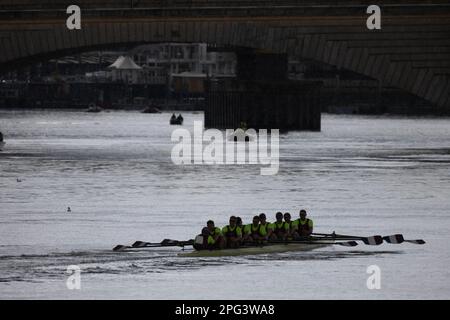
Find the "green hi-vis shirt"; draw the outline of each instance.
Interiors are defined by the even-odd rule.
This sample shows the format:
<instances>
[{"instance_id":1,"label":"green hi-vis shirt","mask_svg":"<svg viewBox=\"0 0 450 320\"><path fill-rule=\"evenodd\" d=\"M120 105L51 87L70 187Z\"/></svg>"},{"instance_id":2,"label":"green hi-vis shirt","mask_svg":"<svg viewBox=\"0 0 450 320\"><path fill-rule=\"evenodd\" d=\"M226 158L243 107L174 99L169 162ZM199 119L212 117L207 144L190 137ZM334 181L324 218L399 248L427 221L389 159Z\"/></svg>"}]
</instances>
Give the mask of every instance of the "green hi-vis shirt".
<instances>
[{"instance_id":1,"label":"green hi-vis shirt","mask_svg":"<svg viewBox=\"0 0 450 320\"><path fill-rule=\"evenodd\" d=\"M215 244L216 241L214 239L215 236L223 234L222 233L220 228L216 227L214 230L214 232L210 233L210 235L208 237L208 244L212 245Z\"/></svg>"},{"instance_id":2,"label":"green hi-vis shirt","mask_svg":"<svg viewBox=\"0 0 450 320\"><path fill-rule=\"evenodd\" d=\"M312 228L313 226L313 221L310 219L302 221L299 219L297 219L292 222L292 228L297 229L299 224L299 222L302 226L303 225L307 222L305 221L309 221L309 227Z\"/></svg>"},{"instance_id":3,"label":"green hi-vis shirt","mask_svg":"<svg viewBox=\"0 0 450 320\"><path fill-rule=\"evenodd\" d=\"M275 222L272 224L272 228L273 230L280 229L285 229L287 231L291 230L290 229L290 225L287 223L283 221L281 222Z\"/></svg>"},{"instance_id":4,"label":"green hi-vis shirt","mask_svg":"<svg viewBox=\"0 0 450 320\"><path fill-rule=\"evenodd\" d=\"M267 221L265 225L260 225L260 224L256 227L253 226L253 224L249 224L245 226L244 231L245 234L250 234L254 232L259 229L259 235L264 236L266 236L268 232L268 229L273 229L272 225L268 222Z\"/></svg>"},{"instance_id":5,"label":"green hi-vis shirt","mask_svg":"<svg viewBox=\"0 0 450 320\"><path fill-rule=\"evenodd\" d=\"M236 226L234 228L230 228L232 227L228 225L222 228L222 234L226 237L228 232L232 232L236 231L236 235L239 237L243 236L242 235L242 229L240 227Z\"/></svg>"}]
</instances>

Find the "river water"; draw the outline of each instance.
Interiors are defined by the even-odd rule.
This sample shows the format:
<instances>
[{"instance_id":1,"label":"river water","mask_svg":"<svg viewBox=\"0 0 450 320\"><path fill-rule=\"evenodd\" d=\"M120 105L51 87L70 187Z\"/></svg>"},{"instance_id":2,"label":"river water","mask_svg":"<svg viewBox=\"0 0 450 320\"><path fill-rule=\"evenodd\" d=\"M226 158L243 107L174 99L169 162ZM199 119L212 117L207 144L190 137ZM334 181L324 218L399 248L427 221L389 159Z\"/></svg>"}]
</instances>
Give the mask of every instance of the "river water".
<instances>
[{"instance_id":1,"label":"river water","mask_svg":"<svg viewBox=\"0 0 450 320\"><path fill-rule=\"evenodd\" d=\"M280 135L280 169L276 176L261 176L259 165L193 166L175 166L169 157L174 144L170 139L174 127L168 125L169 113L157 114L118 111L93 114L74 111L30 111L0 111L0 127L7 143L0 155L0 299L41 299L281 299L449 299L450 293L450 119L347 116L323 115L322 132L292 132ZM134 252L111 252L116 244L130 244L137 240L158 242L165 238L188 240L198 233L207 219L214 219L217 225L224 225L230 215L240 215L248 223L253 215L264 211L272 221L276 211L290 211L296 218L300 208L305 208L314 222L316 231L363 235L402 233L408 239L423 239L428 242L422 246L412 244L346 247L335 246L304 252L221 258L188 258L176 256L180 248L168 248ZM69 290L66 285L70 264L81 268L81 290ZM379 266L381 289L367 288L367 268L372 265ZM185 113L183 127L192 130L194 120L202 120L203 113Z\"/></svg>"}]
</instances>

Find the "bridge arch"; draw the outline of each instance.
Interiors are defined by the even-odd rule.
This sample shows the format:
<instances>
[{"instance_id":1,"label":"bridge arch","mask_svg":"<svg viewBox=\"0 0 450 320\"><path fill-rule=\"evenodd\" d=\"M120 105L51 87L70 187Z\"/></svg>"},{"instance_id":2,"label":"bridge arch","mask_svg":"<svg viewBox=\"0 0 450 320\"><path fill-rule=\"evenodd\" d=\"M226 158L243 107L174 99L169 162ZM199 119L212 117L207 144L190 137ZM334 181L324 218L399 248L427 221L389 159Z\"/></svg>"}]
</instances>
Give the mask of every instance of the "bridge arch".
<instances>
[{"instance_id":1,"label":"bridge arch","mask_svg":"<svg viewBox=\"0 0 450 320\"><path fill-rule=\"evenodd\" d=\"M388 25L383 32L366 33L364 19L353 19L351 24L337 25L334 30L325 32L323 26L319 24L306 26L294 18L283 21L276 19L255 19L251 21L213 17L200 19L127 19L118 18L106 22L101 19L89 19L83 23L81 30L68 30L65 25L65 21L56 21L30 25L20 23L8 26L9 32L3 29L3 34L7 35L0 38L0 44L3 49L0 54L0 70L10 68L28 61L60 56L76 52L127 44L134 45L167 42L195 42L227 47L244 47L264 50L274 53L286 53L302 58L310 59L355 72L379 80L382 84L399 88L431 102L438 108L450 111L450 86L448 74L435 72L429 68L416 66L414 59L395 59L403 50L389 50L393 41L408 42L413 37L408 33L396 38L394 36L397 29Z\"/></svg>"}]
</instances>

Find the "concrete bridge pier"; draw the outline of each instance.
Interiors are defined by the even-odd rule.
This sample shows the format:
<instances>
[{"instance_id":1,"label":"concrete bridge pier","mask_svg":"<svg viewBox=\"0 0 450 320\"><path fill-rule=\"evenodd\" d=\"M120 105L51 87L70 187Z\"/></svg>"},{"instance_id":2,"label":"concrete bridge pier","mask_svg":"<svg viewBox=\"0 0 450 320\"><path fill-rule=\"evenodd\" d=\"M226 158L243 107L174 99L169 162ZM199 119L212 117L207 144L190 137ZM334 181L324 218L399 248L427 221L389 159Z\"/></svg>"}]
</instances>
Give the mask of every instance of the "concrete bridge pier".
<instances>
[{"instance_id":1,"label":"concrete bridge pier","mask_svg":"<svg viewBox=\"0 0 450 320\"><path fill-rule=\"evenodd\" d=\"M256 129L280 129L281 131L298 130L320 131L321 125L321 114L320 91L323 83L314 81L292 81L287 79L288 67L287 54L276 54L252 50L240 50L236 53L238 58L237 71L237 79L208 80L205 113L205 127L223 129L235 129L243 126Z\"/></svg>"}]
</instances>

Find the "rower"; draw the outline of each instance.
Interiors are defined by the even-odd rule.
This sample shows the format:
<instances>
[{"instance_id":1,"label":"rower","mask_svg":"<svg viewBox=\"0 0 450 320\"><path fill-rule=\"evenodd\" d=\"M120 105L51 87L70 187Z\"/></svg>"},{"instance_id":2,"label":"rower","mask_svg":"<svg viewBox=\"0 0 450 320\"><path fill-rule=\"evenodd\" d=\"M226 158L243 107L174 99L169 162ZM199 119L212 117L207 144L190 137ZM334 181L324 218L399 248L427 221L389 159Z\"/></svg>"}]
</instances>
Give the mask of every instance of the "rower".
<instances>
[{"instance_id":1,"label":"rower","mask_svg":"<svg viewBox=\"0 0 450 320\"><path fill-rule=\"evenodd\" d=\"M171 123L173 121L176 121L177 118L175 114L173 113L170 119Z\"/></svg>"},{"instance_id":2,"label":"rower","mask_svg":"<svg viewBox=\"0 0 450 320\"><path fill-rule=\"evenodd\" d=\"M202 229L202 233L203 239L202 249L207 249L211 250L216 249L221 249L225 247L225 241L221 231L219 227L215 227L214 221L210 220L208 221L207 222L207 227Z\"/></svg>"},{"instance_id":3,"label":"rower","mask_svg":"<svg viewBox=\"0 0 450 320\"><path fill-rule=\"evenodd\" d=\"M289 212L286 212L283 217L284 217L284 222L287 227L289 230L289 236L287 237L291 237L293 230L294 226L294 222L291 220L291 216Z\"/></svg>"},{"instance_id":4,"label":"rower","mask_svg":"<svg viewBox=\"0 0 450 320\"><path fill-rule=\"evenodd\" d=\"M241 244L242 240L242 232L241 228L237 225L237 219L235 216L231 216L229 220L229 225L226 226L222 228L222 235L224 236L226 244L226 247L232 248L236 248Z\"/></svg>"},{"instance_id":5,"label":"rower","mask_svg":"<svg viewBox=\"0 0 450 320\"><path fill-rule=\"evenodd\" d=\"M261 241L262 240L262 236L260 234L260 219L257 215L253 217L252 223L245 226L244 229L244 242L257 243Z\"/></svg>"},{"instance_id":6,"label":"rower","mask_svg":"<svg viewBox=\"0 0 450 320\"><path fill-rule=\"evenodd\" d=\"M260 222L260 234L263 238L266 241L271 238L273 231L273 229L271 223L267 222L266 219L266 215L263 213L262 212L259 216Z\"/></svg>"},{"instance_id":7,"label":"rower","mask_svg":"<svg viewBox=\"0 0 450 320\"><path fill-rule=\"evenodd\" d=\"M276 222L273 223L273 232L271 236L271 240L286 240L289 235L290 227L290 225L283 221L283 213L281 212L277 212L276 215Z\"/></svg>"},{"instance_id":8,"label":"rower","mask_svg":"<svg viewBox=\"0 0 450 320\"><path fill-rule=\"evenodd\" d=\"M236 217L236 225L241 228L242 233L244 233L244 228L243 224L242 219L241 217Z\"/></svg>"},{"instance_id":9,"label":"rower","mask_svg":"<svg viewBox=\"0 0 450 320\"><path fill-rule=\"evenodd\" d=\"M294 237L296 238L307 237L311 235L313 231L313 221L310 219L306 218L307 215L306 210L302 209L299 214L300 218L296 220L293 222L294 230Z\"/></svg>"}]
</instances>

